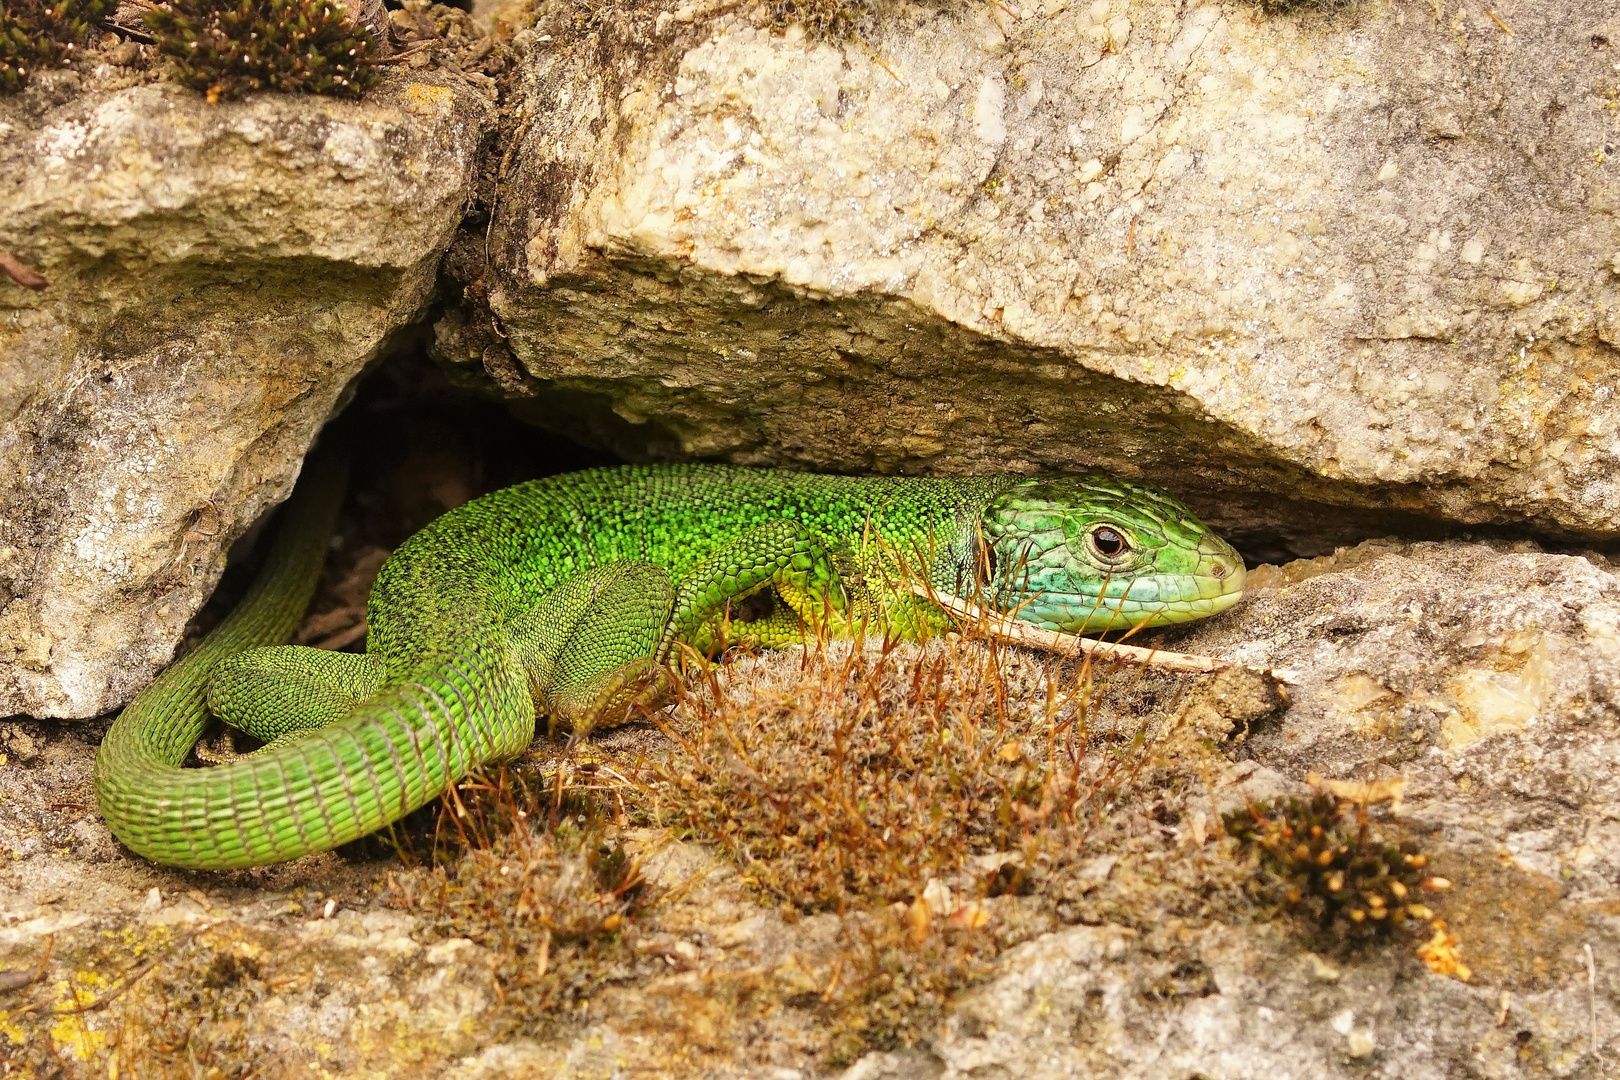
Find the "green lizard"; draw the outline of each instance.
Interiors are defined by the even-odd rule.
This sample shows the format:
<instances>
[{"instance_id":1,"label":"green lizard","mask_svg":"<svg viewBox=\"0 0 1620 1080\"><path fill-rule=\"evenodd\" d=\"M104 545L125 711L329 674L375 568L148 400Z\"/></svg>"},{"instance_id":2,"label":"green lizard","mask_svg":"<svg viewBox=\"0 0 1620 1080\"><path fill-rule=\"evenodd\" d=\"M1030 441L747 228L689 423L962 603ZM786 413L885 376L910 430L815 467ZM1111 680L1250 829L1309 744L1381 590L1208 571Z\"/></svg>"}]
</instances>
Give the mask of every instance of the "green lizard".
<instances>
[{"instance_id":1,"label":"green lizard","mask_svg":"<svg viewBox=\"0 0 1620 1080\"><path fill-rule=\"evenodd\" d=\"M133 699L103 740L95 768L95 790L108 826L129 848L155 861L190 868L228 868L272 863L335 847L395 821L483 763L513 758L530 744L538 716L553 716L581 733L660 700L666 666L681 644L707 650L721 632L769 646L800 640L807 625L838 636L862 627L918 639L946 626L946 613L907 584L922 579L939 595L972 598L1052 631L1078 633L1189 621L1227 609L1243 595L1243 561L1178 502L1156 489L1101 477L853 478L704 465L604 468L529 482L481 497L445 515L402 544L384 565L369 600L366 655L284 646L313 593L342 491L344 467L314 463L287 507L273 551L246 599L199 646ZM228 766L182 769L211 712L269 744Z\"/></svg>"}]
</instances>

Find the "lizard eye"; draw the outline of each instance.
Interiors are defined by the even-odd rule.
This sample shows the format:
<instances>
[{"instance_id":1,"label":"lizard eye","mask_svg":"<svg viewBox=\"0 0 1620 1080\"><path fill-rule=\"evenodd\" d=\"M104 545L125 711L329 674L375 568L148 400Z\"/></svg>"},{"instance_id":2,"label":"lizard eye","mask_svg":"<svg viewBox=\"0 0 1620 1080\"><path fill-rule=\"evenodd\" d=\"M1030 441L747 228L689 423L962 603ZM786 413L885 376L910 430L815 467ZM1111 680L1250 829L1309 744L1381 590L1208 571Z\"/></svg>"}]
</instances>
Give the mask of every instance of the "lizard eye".
<instances>
[{"instance_id":1,"label":"lizard eye","mask_svg":"<svg viewBox=\"0 0 1620 1080\"><path fill-rule=\"evenodd\" d=\"M1130 546L1124 535L1116 529L1107 525L1101 525L1094 528L1088 536L1096 553L1105 560L1114 560L1130 552Z\"/></svg>"}]
</instances>

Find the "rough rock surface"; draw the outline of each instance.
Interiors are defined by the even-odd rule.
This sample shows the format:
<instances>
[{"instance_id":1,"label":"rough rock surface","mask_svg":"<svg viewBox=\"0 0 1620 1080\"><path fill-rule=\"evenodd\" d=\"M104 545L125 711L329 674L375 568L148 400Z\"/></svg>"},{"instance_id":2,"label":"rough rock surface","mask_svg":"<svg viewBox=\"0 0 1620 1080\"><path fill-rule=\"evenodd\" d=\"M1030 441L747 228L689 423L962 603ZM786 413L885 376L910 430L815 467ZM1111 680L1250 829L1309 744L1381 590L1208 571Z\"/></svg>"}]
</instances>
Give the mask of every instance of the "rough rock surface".
<instances>
[{"instance_id":1,"label":"rough rock surface","mask_svg":"<svg viewBox=\"0 0 1620 1080\"><path fill-rule=\"evenodd\" d=\"M926 1071L907 1073L918 1061L872 1062L860 1077L936 1076L1497 1077L1544 1075L1599 1079L1613 1075L1620 1038L1620 603L1620 580L1603 560L1466 544L1372 542L1330 557L1261 570L1253 598L1230 617L1211 621L1169 647L1294 668L1300 673L1289 711L1251 731L1228 755L1237 760L1211 785L1214 810L1294 789L1313 772L1348 785L1380 785L1397 799L1399 817L1441 852L1455 889L1441 907L1472 971L1471 981L1411 976L1388 962L1328 963L1256 928L1216 925L1182 932L1210 973L1211 984L1164 1007L1143 993L1156 958L1132 936L1104 926L1063 930L1019 948L1003 959L1004 975L960 1001Z\"/></svg>"},{"instance_id":2,"label":"rough rock surface","mask_svg":"<svg viewBox=\"0 0 1620 1080\"><path fill-rule=\"evenodd\" d=\"M765 28L753 7L709 0L670 9L543 5L540 26L552 39L526 61L523 109L492 231L493 265L465 271L495 314L455 313L439 325L440 354L519 395L538 392L529 416L631 453L858 471L1063 470L1095 465L1165 481L1230 530L1290 537L1293 551L1314 555L1397 511L1470 523L1524 522L1542 532L1619 537L1620 227L1619 22L1603 0L1530 0L1509 10L1376 1L1333 16L1267 17L1250 5L1064 0L889 7L863 43L829 44Z\"/></svg>"},{"instance_id":3,"label":"rough rock surface","mask_svg":"<svg viewBox=\"0 0 1620 1080\"><path fill-rule=\"evenodd\" d=\"M482 96L458 83L394 76L361 104L267 95L217 107L174 85L154 84L83 94L61 105L35 95L0 100L0 246L51 280L36 293L0 277L0 595L0 713L86 718L119 706L168 660L183 628L219 579L226 547L290 489L304 454L349 385L394 333L423 314L439 259L459 221L492 111Z\"/></svg>"},{"instance_id":4,"label":"rough rock surface","mask_svg":"<svg viewBox=\"0 0 1620 1080\"><path fill-rule=\"evenodd\" d=\"M70 1062L102 1076L119 1008L43 1020L18 1014L23 1004L89 1002L144 956L159 957L153 977L178 988L175 1024L198 1021L197 1038L239 1038L235 1059L302 1076L317 1068L382 1076L844 1076L849 1080L986 1076L1508 1078L1546 1076L1607 1080L1620 1056L1620 652L1620 578L1600 559L1486 545L1377 543L1259 573L1249 602L1164 644L1287 666L1298 672L1289 710L1228 734L1214 718L1239 688L1205 682L1193 738L1163 744L1191 784L1144 793L1158 817L1122 809L1117 844L1100 854L1078 917L1003 953L990 979L958 996L932 1036L834 1068L816 1055L820 1035L805 1010L829 992L834 915L785 922L725 862L647 829L631 835L653 878L673 891L634 928L639 966L548 1026L504 1020L488 947L431 932L421 916L377 908L371 898L389 866L321 856L253 874L187 875L153 867L119 850L96 820L88 790L92 743L86 726L8 725L0 768L0 987L38 970L39 982L0 994L0 1039L42 1023ZM1313 952L1291 924L1216 897L1220 917L1163 914L1161 882L1188 872L1225 891L1235 881L1216 823L1221 812L1305 787L1310 774L1379 793L1453 884L1433 902L1459 941L1469 980L1431 974L1411 954L1416 938L1345 957ZM1147 714L1164 719L1182 677L1124 673L1124 697L1092 717L1093 737L1128 736ZM791 683L800 661L790 653L746 662ZM183 965L162 950L190 931ZM315 1034L290 1043L285 1024Z\"/></svg>"}]
</instances>

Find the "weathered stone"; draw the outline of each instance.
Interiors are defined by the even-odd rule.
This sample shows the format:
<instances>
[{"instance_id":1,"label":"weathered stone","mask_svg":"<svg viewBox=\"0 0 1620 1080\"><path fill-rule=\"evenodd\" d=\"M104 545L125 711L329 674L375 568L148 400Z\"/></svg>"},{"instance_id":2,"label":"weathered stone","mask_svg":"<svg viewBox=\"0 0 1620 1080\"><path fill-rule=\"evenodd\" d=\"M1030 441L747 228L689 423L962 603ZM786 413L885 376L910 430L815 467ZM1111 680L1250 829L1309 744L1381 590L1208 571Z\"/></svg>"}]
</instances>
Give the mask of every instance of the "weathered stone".
<instances>
[{"instance_id":1,"label":"weathered stone","mask_svg":"<svg viewBox=\"0 0 1620 1080\"><path fill-rule=\"evenodd\" d=\"M47 276L50 287L34 293L0 277L0 588L0 714L87 717L120 705L168 660L183 628L220 576L226 546L291 488L304 453L352 380L429 301L438 260L461 217L475 161L493 117L487 101L458 83L395 77L360 104L272 95L212 107L192 92L161 83L85 95L36 115L19 100L0 100L0 247Z\"/></svg>"},{"instance_id":2,"label":"weathered stone","mask_svg":"<svg viewBox=\"0 0 1620 1080\"><path fill-rule=\"evenodd\" d=\"M756 12L715 3L579 15L562 0L545 6L538 30L553 38L527 59L523 116L491 237L492 266L467 270L494 313L456 312L439 325L440 355L511 395L535 394L524 415L639 456L692 456L812 468L892 472L1106 468L1164 481L1228 531L1285 536L1295 552L1331 550L1332 538L1387 530L1397 511L1467 523L1521 522L1552 533L1620 536L1620 408L1610 391L1620 374L1611 325L1620 287L1609 265L1620 242L1612 106L1620 44L1610 5L1592 0L1522 4L1501 23L1484 12L1367 3L1337 17L1268 18L1249 6L1102 3L891 7L864 44L825 44L755 25Z\"/></svg>"},{"instance_id":3,"label":"weathered stone","mask_svg":"<svg viewBox=\"0 0 1620 1080\"><path fill-rule=\"evenodd\" d=\"M554 2L528 34L527 96L491 232L462 232L450 260L470 300L436 328L444 362L548 423L631 453L888 471L1107 466L1169 482L1221 522L1309 549L1402 512L1608 537L1620 534L1614 426L1619 271L1608 113L1620 26L1592 3L1487 12L1368 6L1332 21L1262 20L1244 8L1065 3L903 10L861 50L765 32L733 6L581 5ZM1620 583L1605 560L1496 545L1388 542L1256 572L1244 606L1159 643L1297 671L1286 710L1254 679L1126 674L1087 725L1099 746L1150 733L1162 759L1103 823L1120 844L1088 837L1060 925L1011 949L920 1044L856 1061L849 1079L976 1076L1601 1076L1620 1050ZM0 281L0 586L0 709L80 715L116 705L164 660L233 537L286 489L317 427L389 334L421 311L460 210L488 115L480 95L397 77L362 105L267 98L212 109L169 87L0 100L0 244L53 282L37 294ZM131 1010L176 1006L265 1074L807 1076L829 1073L816 1009L855 977L840 961L836 915L788 919L719 856L647 829L625 837L666 899L627 929L638 961L573 1013L515 1028L493 971L500 942L441 935L368 899L391 867L325 855L203 883L122 852L96 817L90 779L97 725L0 722L0 1053L23 1044L110 1074ZM1241 901L1220 814L1314 785L1383 800L1453 882L1439 901L1472 979L1427 974L1404 941L1345 956L1313 953L1293 926ZM968 910L1000 934L1028 897L983 898L967 873L929 881L918 898L937 922ZM791 653L745 660L776 693L804 672ZM1192 884L1212 903L1164 916L1164 893ZM669 749L647 730L624 760ZM1032 660L1011 686L1043 688ZM1022 856L981 853L990 873Z\"/></svg>"},{"instance_id":4,"label":"weathered stone","mask_svg":"<svg viewBox=\"0 0 1620 1080\"><path fill-rule=\"evenodd\" d=\"M1369 543L1328 558L1260 570L1250 602L1189 632L1171 647L1293 668L1298 676L1288 711L1241 734L1236 763L1210 785L1210 816L1294 790L1312 773L1399 800L1398 818L1444 857L1454 878L1444 909L1473 978L1404 977L1388 956L1330 963L1272 927L1190 926L1181 931L1181 964L1203 968L1210 981L1168 999L1152 990L1167 963L1162 949L1116 927L1074 927L1045 936L1009 952L995 981L965 996L925 1058L859 1064L849 1078L1006 1076L1358 1076L1439 1077L1453 1075L1599 1077L1620 1036L1620 988L1604 972L1620 962L1620 936L1614 920L1620 885L1620 581L1602 560L1480 545Z\"/></svg>"}]
</instances>

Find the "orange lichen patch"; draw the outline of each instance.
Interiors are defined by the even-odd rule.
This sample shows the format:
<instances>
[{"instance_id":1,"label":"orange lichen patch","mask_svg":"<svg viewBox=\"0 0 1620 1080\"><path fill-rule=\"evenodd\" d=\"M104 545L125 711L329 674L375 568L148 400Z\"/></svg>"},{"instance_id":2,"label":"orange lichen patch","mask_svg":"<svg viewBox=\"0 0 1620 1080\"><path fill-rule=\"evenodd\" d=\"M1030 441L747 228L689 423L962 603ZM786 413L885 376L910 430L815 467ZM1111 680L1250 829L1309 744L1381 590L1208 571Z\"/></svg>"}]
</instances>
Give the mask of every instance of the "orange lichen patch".
<instances>
[{"instance_id":1,"label":"orange lichen patch","mask_svg":"<svg viewBox=\"0 0 1620 1080\"><path fill-rule=\"evenodd\" d=\"M1432 937L1415 951L1433 974L1460 979L1465 982L1472 979L1473 972L1461 959L1460 939L1446 928L1445 923L1438 920L1431 924L1433 931Z\"/></svg>"}]
</instances>

